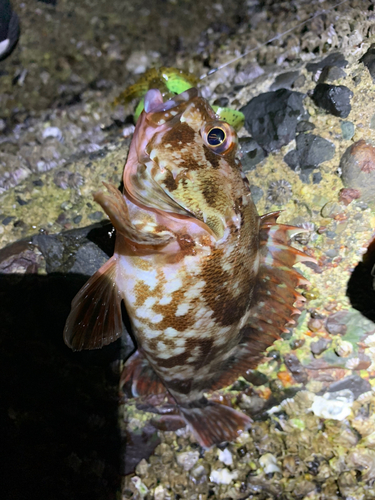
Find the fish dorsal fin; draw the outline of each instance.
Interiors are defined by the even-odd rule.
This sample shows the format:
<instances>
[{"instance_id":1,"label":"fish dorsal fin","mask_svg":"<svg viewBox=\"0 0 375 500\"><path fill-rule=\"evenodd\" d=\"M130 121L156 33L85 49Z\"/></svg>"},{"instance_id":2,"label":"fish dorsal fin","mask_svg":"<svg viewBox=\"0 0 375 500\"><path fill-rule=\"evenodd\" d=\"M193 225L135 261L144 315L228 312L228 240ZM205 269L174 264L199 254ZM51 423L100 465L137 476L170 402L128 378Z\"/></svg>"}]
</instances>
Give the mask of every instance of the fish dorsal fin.
<instances>
[{"instance_id":1,"label":"fish dorsal fin","mask_svg":"<svg viewBox=\"0 0 375 500\"><path fill-rule=\"evenodd\" d=\"M121 297L116 284L116 257L114 256L95 273L81 289L72 301L72 308L65 325L64 334L64 340L66 344L74 350L91 349L96 349L109 344L121 336L122 332Z\"/></svg>"},{"instance_id":2,"label":"fish dorsal fin","mask_svg":"<svg viewBox=\"0 0 375 500\"><path fill-rule=\"evenodd\" d=\"M253 294L253 299L248 321L240 331L241 340L234 353L228 361L228 365L219 379L214 382L211 389L216 390L234 383L238 377L245 374L247 370L255 368L264 357L265 350L269 347L279 338L281 334L287 332L287 327L295 324L294 318L300 314L305 298L295 290L298 286L310 284L293 266L298 262L311 262L316 263L315 259L301 252L289 245L290 238L294 235L303 232L303 229L297 227L278 224L275 222L280 212L274 212L260 218L260 265L256 283Z\"/></svg>"}]
</instances>

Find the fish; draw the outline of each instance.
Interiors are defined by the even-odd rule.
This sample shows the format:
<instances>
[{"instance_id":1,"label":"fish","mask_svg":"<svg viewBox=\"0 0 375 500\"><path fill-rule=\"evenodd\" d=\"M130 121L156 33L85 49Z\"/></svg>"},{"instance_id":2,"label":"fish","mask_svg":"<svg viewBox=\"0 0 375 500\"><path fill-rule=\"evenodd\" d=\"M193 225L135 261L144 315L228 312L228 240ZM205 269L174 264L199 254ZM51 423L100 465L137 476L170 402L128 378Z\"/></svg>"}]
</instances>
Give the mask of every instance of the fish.
<instances>
[{"instance_id":1,"label":"fish","mask_svg":"<svg viewBox=\"0 0 375 500\"><path fill-rule=\"evenodd\" d=\"M315 262L314 258L291 246L291 238L304 229L277 223L279 211L259 216L251 195L249 181L243 172L237 152L237 135L231 125L219 119L207 101L198 95L197 89L191 88L165 101L159 89L149 89L145 97L144 110L138 120L123 173L123 191L105 182L106 191L95 193L94 197L108 216L116 231L115 254L92 276L75 297L64 330L64 342L74 350L99 348L116 340L122 333L121 302L125 306L138 349L125 363L121 384L131 383L133 395L146 398L166 394L200 445L206 449L221 442L234 440L253 423L248 415L209 397L213 391L228 386L263 360L265 350L293 324L306 299L296 289L309 283L293 266L298 262Z\"/></svg>"}]
</instances>

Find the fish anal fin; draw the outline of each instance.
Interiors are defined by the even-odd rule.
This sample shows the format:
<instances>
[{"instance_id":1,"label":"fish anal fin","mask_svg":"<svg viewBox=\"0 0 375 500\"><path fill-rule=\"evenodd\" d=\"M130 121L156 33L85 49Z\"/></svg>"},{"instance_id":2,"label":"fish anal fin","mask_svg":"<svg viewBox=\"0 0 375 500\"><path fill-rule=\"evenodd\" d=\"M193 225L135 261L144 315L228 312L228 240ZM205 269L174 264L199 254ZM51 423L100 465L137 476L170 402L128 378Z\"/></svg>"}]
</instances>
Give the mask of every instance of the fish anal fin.
<instances>
[{"instance_id":1,"label":"fish anal fin","mask_svg":"<svg viewBox=\"0 0 375 500\"><path fill-rule=\"evenodd\" d=\"M102 208L108 216L115 229L118 232L133 243L140 245L166 245L172 238L172 234L158 234L155 232L143 232L133 225L130 219L129 212L125 199L121 192L113 185L108 183L103 182L103 185L107 188L107 192L100 191L94 194L94 199Z\"/></svg>"},{"instance_id":2,"label":"fish anal fin","mask_svg":"<svg viewBox=\"0 0 375 500\"><path fill-rule=\"evenodd\" d=\"M252 420L245 414L223 405L205 400L204 402L197 402L188 406L179 406L181 414L189 428L193 433L200 445L204 448L208 448L212 446L226 441L230 442L235 440L244 430L250 427Z\"/></svg>"},{"instance_id":3,"label":"fish anal fin","mask_svg":"<svg viewBox=\"0 0 375 500\"><path fill-rule=\"evenodd\" d=\"M137 397L140 396L157 395L166 393L166 388L145 357L138 349L126 362L120 379L120 390L127 382L131 382L132 392L133 396Z\"/></svg>"},{"instance_id":4,"label":"fish anal fin","mask_svg":"<svg viewBox=\"0 0 375 500\"><path fill-rule=\"evenodd\" d=\"M64 340L66 344L74 350L91 349L96 349L111 343L121 336L122 332L121 297L116 284L116 257L113 256L92 276L76 295L72 302L71 311L67 319L64 330Z\"/></svg>"}]
</instances>

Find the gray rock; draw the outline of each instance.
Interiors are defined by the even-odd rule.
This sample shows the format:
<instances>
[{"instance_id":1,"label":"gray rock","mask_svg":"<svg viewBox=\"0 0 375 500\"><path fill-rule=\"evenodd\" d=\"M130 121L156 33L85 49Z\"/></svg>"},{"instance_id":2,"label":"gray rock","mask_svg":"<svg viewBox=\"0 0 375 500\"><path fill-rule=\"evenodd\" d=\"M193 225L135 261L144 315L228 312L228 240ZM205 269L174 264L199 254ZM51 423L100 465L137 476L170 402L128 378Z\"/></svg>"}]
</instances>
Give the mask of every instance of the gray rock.
<instances>
[{"instance_id":1,"label":"gray rock","mask_svg":"<svg viewBox=\"0 0 375 500\"><path fill-rule=\"evenodd\" d=\"M311 342L310 348L311 352L315 355L319 355L327 349L331 342L330 340L324 338L320 338L319 340L312 343Z\"/></svg>"},{"instance_id":2,"label":"gray rock","mask_svg":"<svg viewBox=\"0 0 375 500\"><path fill-rule=\"evenodd\" d=\"M329 141L319 136L312 134L299 134L296 139L296 149L291 151L285 155L284 160L293 171L299 169L307 171L315 168L325 161L332 159L335 153L335 145Z\"/></svg>"},{"instance_id":3,"label":"gray rock","mask_svg":"<svg viewBox=\"0 0 375 500\"><path fill-rule=\"evenodd\" d=\"M270 91L275 91L281 89L292 89L294 86L295 81L298 79L299 75L299 71L291 71L289 72L283 73L277 76L275 79L274 83L270 86Z\"/></svg>"},{"instance_id":4,"label":"gray rock","mask_svg":"<svg viewBox=\"0 0 375 500\"><path fill-rule=\"evenodd\" d=\"M355 127L353 123L349 121L342 121L341 124L342 135L344 140L350 140L354 135L355 131Z\"/></svg>"},{"instance_id":5,"label":"gray rock","mask_svg":"<svg viewBox=\"0 0 375 500\"><path fill-rule=\"evenodd\" d=\"M348 116L351 110L351 106L350 101L353 96L353 92L347 87L343 85L336 86L323 83L319 83L315 88L312 98L317 106L327 111L333 115L338 117L345 118Z\"/></svg>"},{"instance_id":6,"label":"gray rock","mask_svg":"<svg viewBox=\"0 0 375 500\"><path fill-rule=\"evenodd\" d=\"M349 389L353 393L355 400L362 394L366 392L371 391L371 385L368 380L362 378L358 375L355 374L333 383L329 388L327 392L336 392Z\"/></svg>"},{"instance_id":7,"label":"gray rock","mask_svg":"<svg viewBox=\"0 0 375 500\"><path fill-rule=\"evenodd\" d=\"M264 93L254 98L240 110L245 114L245 127L261 147L268 152L277 150L288 143L295 138L297 124L300 120L307 119L308 115L303 106L304 94L284 89L280 89L275 91Z\"/></svg>"},{"instance_id":8,"label":"gray rock","mask_svg":"<svg viewBox=\"0 0 375 500\"><path fill-rule=\"evenodd\" d=\"M373 80L374 82L375 80L375 44L372 44L368 50L360 60L368 69Z\"/></svg>"},{"instance_id":9,"label":"gray rock","mask_svg":"<svg viewBox=\"0 0 375 500\"><path fill-rule=\"evenodd\" d=\"M340 79L340 78L344 78L347 76L345 71L342 68L334 66L326 66L322 71L320 76L319 79L319 83L322 83L333 82Z\"/></svg>"},{"instance_id":10,"label":"gray rock","mask_svg":"<svg viewBox=\"0 0 375 500\"><path fill-rule=\"evenodd\" d=\"M319 70L323 70L326 66L335 66L339 68L343 68L347 66L348 62L345 58L343 54L339 52L335 52L330 54L322 60L316 63L308 63L306 66L307 71L315 73Z\"/></svg>"},{"instance_id":11,"label":"gray rock","mask_svg":"<svg viewBox=\"0 0 375 500\"><path fill-rule=\"evenodd\" d=\"M241 160L242 166L245 173L254 170L255 166L263 160L266 156L265 152L257 142L253 139L249 137L241 137L239 141Z\"/></svg>"}]
</instances>

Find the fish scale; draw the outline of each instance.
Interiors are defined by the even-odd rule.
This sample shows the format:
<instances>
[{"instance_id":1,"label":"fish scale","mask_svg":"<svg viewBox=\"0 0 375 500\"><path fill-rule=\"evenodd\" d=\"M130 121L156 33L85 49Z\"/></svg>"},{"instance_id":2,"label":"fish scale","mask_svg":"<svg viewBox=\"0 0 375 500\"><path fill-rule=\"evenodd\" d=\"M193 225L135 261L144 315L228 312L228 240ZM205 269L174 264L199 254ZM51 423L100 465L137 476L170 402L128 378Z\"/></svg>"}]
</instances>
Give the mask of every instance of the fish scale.
<instances>
[{"instance_id":1,"label":"fish scale","mask_svg":"<svg viewBox=\"0 0 375 500\"><path fill-rule=\"evenodd\" d=\"M126 362L120 384L131 383L133 393L159 405L165 395L175 404L175 408L203 447L234 439L251 424L250 418L243 413L208 399L206 395L212 391L228 385L260 362L266 349L282 334L300 311L304 298L294 289L307 282L292 266L297 262L315 260L289 245L290 236L302 229L277 224L278 212L259 217L251 197L249 183L236 156L237 135L229 124L219 120L205 99L199 97L196 89L191 89L165 102L157 89L146 93L144 111L138 121L124 171L124 193L106 183L107 191L96 193L94 197L108 215L116 230L115 254L88 282L74 299L64 332L65 342L75 350L98 348L113 341L121 335L121 300L125 305L139 349Z\"/></svg>"}]
</instances>

